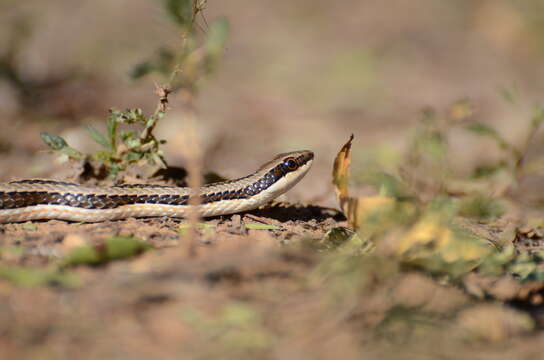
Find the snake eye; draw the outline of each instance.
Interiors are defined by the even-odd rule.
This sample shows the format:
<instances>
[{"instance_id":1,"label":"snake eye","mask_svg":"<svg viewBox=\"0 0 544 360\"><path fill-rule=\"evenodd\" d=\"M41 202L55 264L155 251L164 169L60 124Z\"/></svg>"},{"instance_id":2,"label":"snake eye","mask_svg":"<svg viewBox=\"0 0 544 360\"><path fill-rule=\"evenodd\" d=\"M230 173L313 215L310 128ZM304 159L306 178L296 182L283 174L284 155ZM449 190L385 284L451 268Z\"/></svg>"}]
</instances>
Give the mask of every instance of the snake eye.
<instances>
[{"instance_id":1,"label":"snake eye","mask_svg":"<svg viewBox=\"0 0 544 360\"><path fill-rule=\"evenodd\" d=\"M284 166L286 166L288 170L293 171L297 169L298 167L298 165L297 160L291 157L284 160Z\"/></svg>"}]
</instances>

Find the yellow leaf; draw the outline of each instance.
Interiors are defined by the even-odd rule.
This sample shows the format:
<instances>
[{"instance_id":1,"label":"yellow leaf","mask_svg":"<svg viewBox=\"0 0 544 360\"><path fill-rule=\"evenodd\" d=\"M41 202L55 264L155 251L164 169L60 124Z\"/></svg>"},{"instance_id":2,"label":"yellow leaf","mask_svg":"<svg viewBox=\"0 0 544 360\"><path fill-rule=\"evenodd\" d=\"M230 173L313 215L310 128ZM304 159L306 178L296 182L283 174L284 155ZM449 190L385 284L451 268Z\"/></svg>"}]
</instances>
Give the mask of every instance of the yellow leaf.
<instances>
[{"instance_id":1,"label":"yellow leaf","mask_svg":"<svg viewBox=\"0 0 544 360\"><path fill-rule=\"evenodd\" d=\"M380 196L375 196L369 197L350 198L347 207L344 212L350 223L355 229L359 227L363 224L369 221L370 218L377 217L384 214L388 214L393 210L396 203L393 198Z\"/></svg>"},{"instance_id":2,"label":"yellow leaf","mask_svg":"<svg viewBox=\"0 0 544 360\"><path fill-rule=\"evenodd\" d=\"M347 218L350 225L355 230L363 225L370 219L374 219L373 223L379 222L384 219L381 215L392 213L397 203L394 198L384 196L362 197L357 198L349 196L348 182L351 159L351 147L354 137L353 133L349 139L342 147L335 159L333 169L332 180L341 210Z\"/></svg>"},{"instance_id":3,"label":"yellow leaf","mask_svg":"<svg viewBox=\"0 0 544 360\"><path fill-rule=\"evenodd\" d=\"M351 156L350 151L352 142L354 138L353 133L350 138L346 144L342 147L340 151L337 155L334 162L332 177L335 188L336 193L341 205L342 210L344 210L342 204L346 201L349 196L348 187L348 183L349 169L351 161Z\"/></svg>"},{"instance_id":4,"label":"yellow leaf","mask_svg":"<svg viewBox=\"0 0 544 360\"><path fill-rule=\"evenodd\" d=\"M404 236L399 239L397 250L398 255L404 260L412 264L421 266L432 271L445 272L454 276L459 275L471 270L494 250L488 243L464 229L456 227L446 222L441 221L439 217L427 215L409 229Z\"/></svg>"},{"instance_id":5,"label":"yellow leaf","mask_svg":"<svg viewBox=\"0 0 544 360\"><path fill-rule=\"evenodd\" d=\"M447 243L451 241L451 232L448 228L444 227L437 223L428 219L424 219L415 225L400 241L398 249L399 254L402 254L418 245L434 245L434 247L444 247Z\"/></svg>"}]
</instances>

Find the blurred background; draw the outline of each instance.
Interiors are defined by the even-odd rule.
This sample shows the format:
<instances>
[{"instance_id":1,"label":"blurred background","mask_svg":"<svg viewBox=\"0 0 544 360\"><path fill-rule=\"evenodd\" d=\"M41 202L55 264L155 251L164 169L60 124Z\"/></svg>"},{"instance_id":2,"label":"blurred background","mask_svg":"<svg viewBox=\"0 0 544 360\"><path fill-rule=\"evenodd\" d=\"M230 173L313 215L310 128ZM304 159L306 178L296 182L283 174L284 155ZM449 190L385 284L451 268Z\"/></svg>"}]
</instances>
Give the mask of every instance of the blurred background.
<instances>
[{"instance_id":1,"label":"blurred background","mask_svg":"<svg viewBox=\"0 0 544 360\"><path fill-rule=\"evenodd\" d=\"M351 133L355 134L355 155L362 149L384 146L402 150L424 109L430 107L443 111L460 99L469 99L474 107L474 117L483 122L491 123L513 143L520 142L544 87L544 3L540 1L472 0L443 1L423 0L357 1L296 0L284 1L231 1L208 1L205 17L209 22L223 15L230 23L230 33L224 55L214 74L201 84L196 100L201 143L206 155L205 167L230 178L245 174L276 153L305 148L315 150L317 158L311 175L288 196L293 200L316 201L328 206L334 203L329 187L330 171L334 155ZM157 0L83 0L27 1L1 0L0 11L0 180L24 177L43 177L55 175L60 165L56 164L39 137L41 130L60 134L74 147L84 151L97 149L82 125L104 129L108 108L140 108L151 113L156 107L155 83L163 80L152 75L136 81L130 79L130 72L162 46L177 46L179 33ZM173 93L167 118L158 126L157 135L169 142L164 148L170 165L184 165L184 160L178 151L184 114L182 102ZM460 135L451 139L454 156L450 159L460 170L493 157L494 144L477 137Z\"/></svg>"}]
</instances>

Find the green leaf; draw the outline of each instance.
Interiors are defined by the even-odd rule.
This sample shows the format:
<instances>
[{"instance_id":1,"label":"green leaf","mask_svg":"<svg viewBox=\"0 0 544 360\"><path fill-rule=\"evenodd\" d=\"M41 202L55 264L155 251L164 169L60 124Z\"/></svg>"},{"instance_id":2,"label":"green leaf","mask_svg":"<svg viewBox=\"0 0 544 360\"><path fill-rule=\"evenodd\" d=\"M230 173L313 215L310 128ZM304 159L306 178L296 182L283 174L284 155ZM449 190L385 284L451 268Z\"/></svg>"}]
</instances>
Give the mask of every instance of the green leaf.
<instances>
[{"instance_id":1,"label":"green leaf","mask_svg":"<svg viewBox=\"0 0 544 360\"><path fill-rule=\"evenodd\" d=\"M73 274L69 272L59 270L54 268L50 269L44 269L40 268L38 269L22 267L18 266L0 265L0 277L18 286L38 286L52 284L58 284L65 287L73 287L79 285L79 279Z\"/></svg>"},{"instance_id":2,"label":"green leaf","mask_svg":"<svg viewBox=\"0 0 544 360\"><path fill-rule=\"evenodd\" d=\"M515 104L518 102L519 96L519 90L513 87L512 88L504 87L503 87L499 89L499 91L504 100L511 104Z\"/></svg>"},{"instance_id":3,"label":"green leaf","mask_svg":"<svg viewBox=\"0 0 544 360\"><path fill-rule=\"evenodd\" d=\"M46 132L42 132L40 135L45 144L55 151L59 151L60 153L64 154L70 158L80 160L85 158L85 155L77 150L69 146L65 140L61 137L56 135L52 135Z\"/></svg>"},{"instance_id":4,"label":"green leaf","mask_svg":"<svg viewBox=\"0 0 544 360\"><path fill-rule=\"evenodd\" d=\"M27 231L33 231L37 230L37 226L34 224L29 222L22 224L22 228Z\"/></svg>"},{"instance_id":5,"label":"green leaf","mask_svg":"<svg viewBox=\"0 0 544 360\"><path fill-rule=\"evenodd\" d=\"M195 224L195 228L202 231L206 234L213 234L215 231L216 226L214 224L210 224L201 222ZM188 222L183 222L185 223L181 223L178 227L178 232L181 236L185 236L190 228L191 228L192 224Z\"/></svg>"},{"instance_id":6,"label":"green leaf","mask_svg":"<svg viewBox=\"0 0 544 360\"><path fill-rule=\"evenodd\" d=\"M491 165L483 165L476 167L473 171L472 178L474 179L478 179L490 177L494 175L503 170L507 169L508 166L506 162L501 161L499 163Z\"/></svg>"},{"instance_id":7,"label":"green leaf","mask_svg":"<svg viewBox=\"0 0 544 360\"><path fill-rule=\"evenodd\" d=\"M434 130L427 125L428 127L421 130L416 134L415 139L415 149L418 154L425 154L436 161L442 161L447 154L448 149L448 145L444 134L438 131Z\"/></svg>"},{"instance_id":8,"label":"green leaf","mask_svg":"<svg viewBox=\"0 0 544 360\"><path fill-rule=\"evenodd\" d=\"M135 136L135 132L133 131L122 131L120 135L122 140L124 141Z\"/></svg>"},{"instance_id":9,"label":"green leaf","mask_svg":"<svg viewBox=\"0 0 544 360\"><path fill-rule=\"evenodd\" d=\"M88 245L83 245L85 246L80 246L74 249L65 257L64 264L66 266L72 266L86 264L94 265L99 264L103 262L101 255L96 249L95 247Z\"/></svg>"},{"instance_id":10,"label":"green leaf","mask_svg":"<svg viewBox=\"0 0 544 360\"><path fill-rule=\"evenodd\" d=\"M495 218L501 216L505 211L503 204L497 200L490 197L479 194L473 196L467 197L461 200L458 214L462 216L468 217L472 217L480 219L484 219Z\"/></svg>"},{"instance_id":11,"label":"green leaf","mask_svg":"<svg viewBox=\"0 0 544 360\"><path fill-rule=\"evenodd\" d=\"M374 187L379 190L380 196L391 197L402 200L410 198L411 196L407 187L407 186L394 176L383 171L373 171L365 174L361 176L361 181Z\"/></svg>"},{"instance_id":12,"label":"green leaf","mask_svg":"<svg viewBox=\"0 0 544 360\"><path fill-rule=\"evenodd\" d=\"M128 258L142 253L152 248L152 245L137 238L132 236L113 236L105 241L103 245L94 246L86 245L73 249L65 258L63 264L65 266L88 265L97 265L120 259Z\"/></svg>"},{"instance_id":13,"label":"green leaf","mask_svg":"<svg viewBox=\"0 0 544 360\"><path fill-rule=\"evenodd\" d=\"M495 140L498 146L502 149L513 149L513 147L493 128L485 124L478 122L474 122L465 127L467 130L479 136L489 137Z\"/></svg>"},{"instance_id":14,"label":"green leaf","mask_svg":"<svg viewBox=\"0 0 544 360\"><path fill-rule=\"evenodd\" d=\"M158 50L156 55L146 63L146 66L140 65L141 66L134 71L139 70L142 76L148 73L155 72L165 77L169 78L174 71L177 65L178 61L176 53L172 50L168 48L163 47Z\"/></svg>"},{"instance_id":15,"label":"green leaf","mask_svg":"<svg viewBox=\"0 0 544 360\"><path fill-rule=\"evenodd\" d=\"M215 228L215 225L201 222L195 224L198 229L211 229ZM190 228L191 227L191 223L187 222L185 222L178 225L178 230L186 230Z\"/></svg>"},{"instance_id":16,"label":"green leaf","mask_svg":"<svg viewBox=\"0 0 544 360\"><path fill-rule=\"evenodd\" d=\"M536 252L532 253L524 252L518 252L514 246L510 245L486 258L484 262L479 267L479 272L486 275L501 276L508 273L514 275L518 281L522 282L529 281L544 281L544 271L542 267L543 260L542 253Z\"/></svg>"},{"instance_id":17,"label":"green leaf","mask_svg":"<svg viewBox=\"0 0 544 360\"><path fill-rule=\"evenodd\" d=\"M277 230L281 229L281 227L276 225L259 223L246 223L245 226L247 229L258 230Z\"/></svg>"},{"instance_id":18,"label":"green leaf","mask_svg":"<svg viewBox=\"0 0 544 360\"><path fill-rule=\"evenodd\" d=\"M144 115L142 110L138 108L134 108L136 109L128 109L122 112L120 112L116 111L113 115L117 123L120 123L131 124L135 122L140 122L144 124L147 121Z\"/></svg>"},{"instance_id":19,"label":"green leaf","mask_svg":"<svg viewBox=\"0 0 544 360\"><path fill-rule=\"evenodd\" d=\"M155 65L150 61L146 61L136 65L132 70L129 75L132 79L139 79L150 73L156 69Z\"/></svg>"},{"instance_id":20,"label":"green leaf","mask_svg":"<svg viewBox=\"0 0 544 360\"><path fill-rule=\"evenodd\" d=\"M165 8L167 12L176 23L184 28L189 29L192 27L194 12L193 13L194 5L194 0L165 0Z\"/></svg>"},{"instance_id":21,"label":"green leaf","mask_svg":"<svg viewBox=\"0 0 544 360\"><path fill-rule=\"evenodd\" d=\"M115 236L106 240L106 246L107 256L109 260L113 260L126 258L141 254L141 253L154 247L152 245L137 238L132 236Z\"/></svg>"},{"instance_id":22,"label":"green leaf","mask_svg":"<svg viewBox=\"0 0 544 360\"><path fill-rule=\"evenodd\" d=\"M124 140L125 145L130 149L133 149L139 147L141 144L141 140L138 138L129 138Z\"/></svg>"},{"instance_id":23,"label":"green leaf","mask_svg":"<svg viewBox=\"0 0 544 360\"><path fill-rule=\"evenodd\" d=\"M540 126L544 120L544 107L542 106L538 106L533 117L531 121L531 132L533 132L537 130Z\"/></svg>"},{"instance_id":24,"label":"green leaf","mask_svg":"<svg viewBox=\"0 0 544 360\"><path fill-rule=\"evenodd\" d=\"M62 137L55 135L50 134L46 132L42 132L41 131L40 136L46 145L50 147L53 150L57 150L55 151L61 150L66 147L68 147L67 143Z\"/></svg>"},{"instance_id":25,"label":"green leaf","mask_svg":"<svg viewBox=\"0 0 544 360\"><path fill-rule=\"evenodd\" d=\"M475 235L469 230L442 220L432 214L420 219L401 239L397 247L401 259L405 264L421 268L432 273L441 274L447 274L455 278L464 275L478 266L492 253L493 249L486 240Z\"/></svg>"},{"instance_id":26,"label":"green leaf","mask_svg":"<svg viewBox=\"0 0 544 360\"><path fill-rule=\"evenodd\" d=\"M145 125L146 127L150 127L154 126L155 122L156 124L157 118L153 117L151 117L145 121Z\"/></svg>"},{"instance_id":27,"label":"green leaf","mask_svg":"<svg viewBox=\"0 0 544 360\"><path fill-rule=\"evenodd\" d=\"M111 164L110 164L108 168L109 170L109 178L114 179L118 173L126 168L124 165L118 164L113 164L115 163Z\"/></svg>"},{"instance_id":28,"label":"green leaf","mask_svg":"<svg viewBox=\"0 0 544 360\"><path fill-rule=\"evenodd\" d=\"M102 134L92 127L93 126L88 125L87 127L86 125L86 129L89 134L93 139L96 142L105 148L109 150L112 150L111 144Z\"/></svg>"},{"instance_id":29,"label":"green leaf","mask_svg":"<svg viewBox=\"0 0 544 360\"><path fill-rule=\"evenodd\" d=\"M110 115L107 120L107 133L109 138L109 142L111 151L115 151L117 147L117 130L119 119L122 115L119 111L112 109L110 109Z\"/></svg>"},{"instance_id":30,"label":"green leaf","mask_svg":"<svg viewBox=\"0 0 544 360\"><path fill-rule=\"evenodd\" d=\"M130 161L136 161L141 159L143 155L142 153L132 151L128 151L123 157L125 160Z\"/></svg>"},{"instance_id":31,"label":"green leaf","mask_svg":"<svg viewBox=\"0 0 544 360\"><path fill-rule=\"evenodd\" d=\"M478 135L483 136L495 137L499 136L498 132L493 128L483 123L477 122L473 122L466 127L466 129Z\"/></svg>"},{"instance_id":32,"label":"green leaf","mask_svg":"<svg viewBox=\"0 0 544 360\"><path fill-rule=\"evenodd\" d=\"M155 121L159 121L165 117L166 113L161 111L160 111L154 116L155 120Z\"/></svg>"},{"instance_id":33,"label":"green leaf","mask_svg":"<svg viewBox=\"0 0 544 360\"><path fill-rule=\"evenodd\" d=\"M336 227L329 230L325 235L324 242L328 248L333 249L338 247L344 244L357 234L354 231L344 227Z\"/></svg>"},{"instance_id":34,"label":"green leaf","mask_svg":"<svg viewBox=\"0 0 544 360\"><path fill-rule=\"evenodd\" d=\"M229 30L229 24L228 19L222 18L215 21L211 24L206 38L205 47L206 51L208 55L212 61L216 61L223 51L225 47L226 42L228 38Z\"/></svg>"},{"instance_id":35,"label":"green leaf","mask_svg":"<svg viewBox=\"0 0 544 360\"><path fill-rule=\"evenodd\" d=\"M85 158L86 156L82 153L75 149L69 146L68 146L64 148L59 151L72 159L81 160Z\"/></svg>"},{"instance_id":36,"label":"green leaf","mask_svg":"<svg viewBox=\"0 0 544 360\"><path fill-rule=\"evenodd\" d=\"M98 161L103 162L110 162L112 159L112 152L98 151L96 153L95 151L93 158Z\"/></svg>"},{"instance_id":37,"label":"green leaf","mask_svg":"<svg viewBox=\"0 0 544 360\"><path fill-rule=\"evenodd\" d=\"M163 48L158 50L157 58L153 60L153 70L164 76L168 77L174 72L177 65L177 57L175 52L168 48Z\"/></svg>"}]
</instances>

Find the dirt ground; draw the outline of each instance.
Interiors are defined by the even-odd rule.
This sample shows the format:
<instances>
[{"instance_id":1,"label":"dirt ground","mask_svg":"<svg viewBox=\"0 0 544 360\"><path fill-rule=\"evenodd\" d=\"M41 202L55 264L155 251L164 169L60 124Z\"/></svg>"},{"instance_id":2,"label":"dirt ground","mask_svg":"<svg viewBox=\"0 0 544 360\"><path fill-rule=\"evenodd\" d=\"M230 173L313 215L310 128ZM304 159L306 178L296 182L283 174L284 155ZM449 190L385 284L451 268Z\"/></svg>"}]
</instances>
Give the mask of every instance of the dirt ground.
<instances>
[{"instance_id":1,"label":"dirt ground","mask_svg":"<svg viewBox=\"0 0 544 360\"><path fill-rule=\"evenodd\" d=\"M544 287L541 281L518 282L513 276L485 275L478 271L454 280L382 257L337 253L329 243L331 230L350 225L338 206L331 178L333 159L350 134L354 133L352 190L365 196L367 191L356 179L367 170L368 158L396 159L405 154L424 108L444 112L459 99L470 99L476 120L493 126L514 146L523 146L536 105L542 103L543 6L538 0L515 4L505 0L440 3L430 0L358 1L208 1L207 22L224 15L232 26L224 57L214 75L202 81L196 98L199 144L203 154L202 168L232 179L250 173L276 153L309 148L317 154L313 167L304 180L271 206L246 213L203 219L193 234L184 219L153 218L90 223L42 221L0 225L0 351L5 359L180 359L255 359L404 358L539 359L544 349ZM86 153L98 149L84 128L87 124L104 131L108 108L137 107L151 113L156 105L155 84L162 78L127 79L129 71L158 48L176 43L178 34L157 3L144 0L92 0L43 2L28 0L23 3L5 0L0 7L0 109L0 182L24 178L73 178L75 170L46 149L38 134L43 131L61 135L72 146ZM544 250L541 170L521 178L509 195L508 212L490 221L460 219L461 225L497 247L512 243L516 252ZM449 154L446 161L454 173L467 177L475 167L502 159L494 141L454 130L448 134ZM73 250L87 245L99 252L112 237L135 237L154 247L124 259L93 264L61 265ZM189 162L179 150L185 146L183 98L171 95L168 114L156 129L158 137L168 141L164 149L169 165L183 167ZM531 137L526 162L542 155L542 131ZM486 188L493 195L496 187Z\"/></svg>"}]
</instances>

